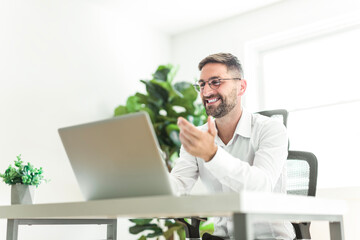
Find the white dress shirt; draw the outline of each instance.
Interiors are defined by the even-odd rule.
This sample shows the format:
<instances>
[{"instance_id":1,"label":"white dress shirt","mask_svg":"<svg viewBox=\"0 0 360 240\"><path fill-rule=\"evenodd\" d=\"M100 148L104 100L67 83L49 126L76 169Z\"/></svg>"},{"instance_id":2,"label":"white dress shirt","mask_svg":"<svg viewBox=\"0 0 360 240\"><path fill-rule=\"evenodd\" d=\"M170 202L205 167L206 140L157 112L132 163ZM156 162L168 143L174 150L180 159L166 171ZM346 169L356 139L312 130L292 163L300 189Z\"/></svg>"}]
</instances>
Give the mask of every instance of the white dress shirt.
<instances>
[{"instance_id":1,"label":"white dress shirt","mask_svg":"<svg viewBox=\"0 0 360 240\"><path fill-rule=\"evenodd\" d=\"M288 150L288 139L285 126L279 121L261 115L248 112L243 108L242 115L238 123L234 135L226 146L217 135L214 142L218 145L218 149L214 157L209 162L205 162L203 159L192 156L181 147L180 156L170 174L172 183L176 191L180 194L189 194L192 188L199 177L209 192L215 193L220 192L238 192L242 190L272 192L286 193L286 162ZM294 239L295 236L293 228L290 222L283 221L275 223L258 223L254 225L255 237L260 238L274 237L284 239ZM233 235L233 228L232 219L224 217L214 219L215 230L214 235L228 237ZM208 127L206 124L197 128L207 132Z\"/></svg>"}]
</instances>

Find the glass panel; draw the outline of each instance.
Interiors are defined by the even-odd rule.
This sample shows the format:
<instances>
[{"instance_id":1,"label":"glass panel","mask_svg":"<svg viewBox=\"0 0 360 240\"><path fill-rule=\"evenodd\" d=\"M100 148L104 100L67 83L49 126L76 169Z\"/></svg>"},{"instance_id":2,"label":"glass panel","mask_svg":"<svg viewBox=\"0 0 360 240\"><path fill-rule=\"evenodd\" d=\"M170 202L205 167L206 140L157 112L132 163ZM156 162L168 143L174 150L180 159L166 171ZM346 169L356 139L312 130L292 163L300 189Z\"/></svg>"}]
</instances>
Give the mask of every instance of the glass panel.
<instances>
[{"instance_id":1,"label":"glass panel","mask_svg":"<svg viewBox=\"0 0 360 240\"><path fill-rule=\"evenodd\" d=\"M358 89L360 88L359 71L359 63L360 49L359 45L360 39L360 29L350 31L315 39L286 47L266 52L263 55L263 84L261 87L265 88L263 99L265 109L287 108L288 110L293 109L310 107L342 101L346 101L360 98Z\"/></svg>"},{"instance_id":2,"label":"glass panel","mask_svg":"<svg viewBox=\"0 0 360 240\"><path fill-rule=\"evenodd\" d=\"M309 151L315 154L318 160L318 187L331 187L354 186L360 186L360 155L357 151L359 150L360 143L359 139L360 135L360 101L357 102L301 111L290 112L288 119L288 131L290 142L290 149L305 151Z\"/></svg>"},{"instance_id":3,"label":"glass panel","mask_svg":"<svg viewBox=\"0 0 360 240\"><path fill-rule=\"evenodd\" d=\"M263 76L262 83L264 95L260 97L266 110L284 108L289 110L288 128L290 143L290 149L313 152L317 156L319 164L318 175L318 188L331 187L360 186L360 158L357 152L360 145L359 139L360 135L360 79L358 70L360 51L360 28L329 35L326 35L320 38L312 39L262 53Z\"/></svg>"}]
</instances>

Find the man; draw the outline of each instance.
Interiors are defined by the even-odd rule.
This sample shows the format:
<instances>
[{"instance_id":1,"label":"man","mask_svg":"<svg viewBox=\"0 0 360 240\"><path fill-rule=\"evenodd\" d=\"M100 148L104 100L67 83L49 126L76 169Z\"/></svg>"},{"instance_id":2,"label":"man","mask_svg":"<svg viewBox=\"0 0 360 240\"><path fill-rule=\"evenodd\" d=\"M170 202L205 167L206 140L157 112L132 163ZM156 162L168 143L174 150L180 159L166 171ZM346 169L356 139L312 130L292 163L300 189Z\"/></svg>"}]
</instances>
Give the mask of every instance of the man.
<instances>
[{"instance_id":1,"label":"man","mask_svg":"<svg viewBox=\"0 0 360 240\"><path fill-rule=\"evenodd\" d=\"M200 79L195 86L199 92L208 117L207 124L197 128L183 118L178 118L178 125L180 129L180 138L182 145L180 156L171 173L172 182L177 191L183 194L189 193L199 176L209 192L238 192L242 190L286 193L286 170L285 165L287 156L288 140L285 126L277 121L257 114L253 114L245 110L241 104L241 98L246 91L247 83L243 76L242 68L237 58L231 54L225 53L219 53L208 56L199 63ZM273 237L284 239L294 239L295 235L292 226L288 221L277 223L259 223L254 226L256 238ZM233 232L232 220L228 218L216 218L215 223L215 230L214 235L220 236L226 239L232 236Z\"/></svg>"}]
</instances>

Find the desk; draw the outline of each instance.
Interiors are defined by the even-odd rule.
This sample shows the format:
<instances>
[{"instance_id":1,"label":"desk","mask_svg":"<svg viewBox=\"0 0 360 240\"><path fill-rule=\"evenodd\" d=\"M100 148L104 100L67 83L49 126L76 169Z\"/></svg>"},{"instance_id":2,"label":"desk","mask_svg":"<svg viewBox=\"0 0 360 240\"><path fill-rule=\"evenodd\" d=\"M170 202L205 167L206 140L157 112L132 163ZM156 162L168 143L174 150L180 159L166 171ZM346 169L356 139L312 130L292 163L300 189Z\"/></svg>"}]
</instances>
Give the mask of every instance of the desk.
<instances>
[{"instance_id":1,"label":"desk","mask_svg":"<svg viewBox=\"0 0 360 240\"><path fill-rule=\"evenodd\" d=\"M217 216L228 216L233 217L234 223L234 236L236 240L253 240L253 234L252 223L258 221L279 220L302 221L329 221L330 227L331 240L344 240L344 234L343 219L342 217L346 210L345 202L340 200L331 200L308 197L268 193L246 192L241 193L206 195L174 197L175 196L161 196L103 200L83 202L24 205L0 206L0 218L8 219L8 236L7 240L15 240L13 232L18 230L13 227L15 221L20 220L32 219L41 221L62 220L73 221L85 219L89 220L125 218L174 218L196 216L210 217ZM115 234L112 239L117 239Z\"/></svg>"}]
</instances>

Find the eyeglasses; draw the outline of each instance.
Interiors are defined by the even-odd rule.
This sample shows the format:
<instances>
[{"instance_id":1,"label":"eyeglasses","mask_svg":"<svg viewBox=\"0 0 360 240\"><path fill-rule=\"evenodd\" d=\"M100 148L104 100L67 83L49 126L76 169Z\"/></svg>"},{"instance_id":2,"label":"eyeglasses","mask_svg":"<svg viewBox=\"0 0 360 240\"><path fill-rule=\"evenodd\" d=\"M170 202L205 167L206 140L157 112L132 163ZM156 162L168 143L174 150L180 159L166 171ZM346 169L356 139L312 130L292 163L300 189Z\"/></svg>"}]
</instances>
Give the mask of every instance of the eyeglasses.
<instances>
[{"instance_id":1,"label":"eyeglasses","mask_svg":"<svg viewBox=\"0 0 360 240\"><path fill-rule=\"evenodd\" d=\"M193 83L194 88L199 92L203 91L206 84L207 82L211 89L215 90L219 88L221 84L221 81L228 80L241 80L241 78L213 78L206 81L201 80L194 84Z\"/></svg>"}]
</instances>

